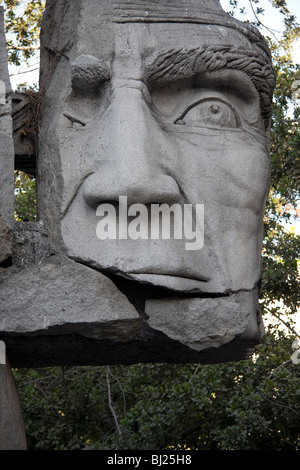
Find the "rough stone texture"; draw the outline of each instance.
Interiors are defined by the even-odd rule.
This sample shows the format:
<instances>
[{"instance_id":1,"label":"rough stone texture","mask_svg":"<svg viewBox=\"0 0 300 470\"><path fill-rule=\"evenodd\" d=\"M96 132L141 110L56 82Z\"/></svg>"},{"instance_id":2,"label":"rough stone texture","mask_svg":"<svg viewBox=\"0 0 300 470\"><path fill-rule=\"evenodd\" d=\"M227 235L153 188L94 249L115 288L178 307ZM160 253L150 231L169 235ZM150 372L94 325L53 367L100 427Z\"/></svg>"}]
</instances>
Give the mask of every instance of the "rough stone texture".
<instances>
[{"instance_id":1,"label":"rough stone texture","mask_svg":"<svg viewBox=\"0 0 300 470\"><path fill-rule=\"evenodd\" d=\"M40 185L39 212L49 230L50 246L94 267L178 291L217 294L255 289L261 275L260 257L262 238L262 219L269 181L268 139L266 135L274 78L265 43L252 27L243 26L223 13L218 1L202 2L162 2L140 1L128 8L128 2L71 2L48 2L42 30L42 65L41 85L46 89L44 123L40 136ZM157 240L153 243L143 240L99 240L96 236L96 207L107 200L117 205L121 195L128 196L129 203L205 204L205 240L203 249L196 252L185 250L184 240ZM222 112L229 113L235 108L237 126L198 123L189 125L186 116L184 125L178 124L179 118L199 102L209 100L217 106L224 101ZM51 22L59 12L63 15L59 30ZM196 80L197 87L182 85L182 78ZM71 24L70 41L66 41L66 32ZM163 16L169 21L168 26L160 22ZM242 101L238 98L236 90L246 98ZM99 86L102 93L91 92ZM181 18L182 9L187 13ZM174 35L178 46L174 47Z\"/></svg>"},{"instance_id":2,"label":"rough stone texture","mask_svg":"<svg viewBox=\"0 0 300 470\"><path fill-rule=\"evenodd\" d=\"M10 91L11 93L8 71L6 45L4 31L4 19L3 6L0 6L0 89L1 93L0 106L0 263L10 257L12 252L12 233L14 212L13 207L13 201L14 195L13 191L14 185L14 153L12 133L11 102Z\"/></svg>"},{"instance_id":3,"label":"rough stone texture","mask_svg":"<svg viewBox=\"0 0 300 470\"><path fill-rule=\"evenodd\" d=\"M0 216L0 263L7 259L8 258L12 255L13 241L12 230L2 218Z\"/></svg>"},{"instance_id":4,"label":"rough stone texture","mask_svg":"<svg viewBox=\"0 0 300 470\"><path fill-rule=\"evenodd\" d=\"M274 76L267 44L255 28L235 20L223 12L218 0L149 1L48 0L42 24L40 85L43 98L43 120L40 135L37 173L38 191L38 223L15 224L12 265L0 271L0 336L6 343L12 365L20 367L96 364L130 364L138 362L219 362L246 358L263 334L258 302L258 287L261 276L261 253L264 206L269 184L269 130ZM103 203L110 203L117 213L117 228L121 227L122 213L134 204L141 204L148 209L153 204L177 205L183 210L188 206L204 205L204 246L192 252L186 249L186 239L148 239L124 237L99 239L96 231L100 219L95 210ZM16 129L24 117L15 113ZM120 196L127 196L128 207L120 203Z\"/></svg>"},{"instance_id":5,"label":"rough stone texture","mask_svg":"<svg viewBox=\"0 0 300 470\"><path fill-rule=\"evenodd\" d=\"M11 90L8 72L7 54L4 30L4 14L3 7L1 4L0 9L0 264L1 262L0 273L5 270L5 266L9 265L13 249L14 200L14 159L13 132L11 110ZM6 343L1 342L0 381L0 450L26 450L26 440L18 393L12 372L9 364L3 352L3 345ZM2 315L2 310L0 306L0 319ZM14 297L14 291L10 294ZM5 300L9 301L10 297Z\"/></svg>"},{"instance_id":6,"label":"rough stone texture","mask_svg":"<svg viewBox=\"0 0 300 470\"><path fill-rule=\"evenodd\" d=\"M68 259L54 256L38 264L19 270L12 269L11 275L8 271L3 277L1 284L0 303L1 316L0 323L0 334L8 333L19 334L72 334L76 333L98 339L108 339L116 341L127 341L135 337L140 333L141 325L140 317L133 307L108 278L93 270Z\"/></svg>"},{"instance_id":7,"label":"rough stone texture","mask_svg":"<svg viewBox=\"0 0 300 470\"><path fill-rule=\"evenodd\" d=\"M50 256L50 249L47 231L42 222L34 223L36 222L16 222L14 226L14 234L13 255L12 257L14 266L24 267L41 262L46 258Z\"/></svg>"},{"instance_id":8,"label":"rough stone texture","mask_svg":"<svg viewBox=\"0 0 300 470\"><path fill-rule=\"evenodd\" d=\"M18 392L12 372L9 363L0 366L0 450L26 450L27 448L26 439L23 420L21 410Z\"/></svg>"},{"instance_id":9,"label":"rough stone texture","mask_svg":"<svg viewBox=\"0 0 300 470\"><path fill-rule=\"evenodd\" d=\"M236 337L241 337L260 340L264 332L263 324L257 299L257 291L234 294L227 297L205 298L147 300L145 309L146 313L149 317L147 322L153 329L161 331L169 337L199 351L213 347L215 348L231 341Z\"/></svg>"}]
</instances>

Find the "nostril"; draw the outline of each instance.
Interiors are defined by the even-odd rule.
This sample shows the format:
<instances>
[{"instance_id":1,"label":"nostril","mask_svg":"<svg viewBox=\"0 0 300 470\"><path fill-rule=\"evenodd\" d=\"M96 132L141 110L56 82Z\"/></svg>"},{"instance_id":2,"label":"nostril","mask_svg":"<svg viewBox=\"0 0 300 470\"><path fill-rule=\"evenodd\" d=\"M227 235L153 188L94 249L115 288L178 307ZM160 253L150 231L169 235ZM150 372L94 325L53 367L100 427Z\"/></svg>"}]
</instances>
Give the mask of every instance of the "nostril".
<instances>
[{"instance_id":1,"label":"nostril","mask_svg":"<svg viewBox=\"0 0 300 470\"><path fill-rule=\"evenodd\" d=\"M93 175L92 175L88 178L87 178L82 187L82 192L83 198L87 204L93 208L97 208L102 198L97 189L97 187L93 181Z\"/></svg>"},{"instance_id":2,"label":"nostril","mask_svg":"<svg viewBox=\"0 0 300 470\"><path fill-rule=\"evenodd\" d=\"M144 186L135 184L130 185L125 182L124 186L114 184L114 183L109 184L109 178L107 183L99 181L98 183L93 176L86 180L82 188L82 194L85 201L89 206L95 209L103 202L114 204L118 204L121 197L126 197L127 204L131 205L136 203L148 206L152 204L166 204L170 205L182 202L182 197L178 186L174 180L167 185L164 177L161 181L158 176L155 183L144 182Z\"/></svg>"},{"instance_id":3,"label":"nostril","mask_svg":"<svg viewBox=\"0 0 300 470\"><path fill-rule=\"evenodd\" d=\"M103 198L101 198L95 194L83 188L82 194L85 201L88 205L94 209L98 209L97 208L102 201L103 203Z\"/></svg>"},{"instance_id":4,"label":"nostril","mask_svg":"<svg viewBox=\"0 0 300 470\"><path fill-rule=\"evenodd\" d=\"M119 197L126 196L128 205L138 203L146 205L153 204L161 204L166 203L170 205L176 203L182 202L182 195L179 186L172 176L157 172L157 175L153 175L152 171L148 170L137 174L134 170L130 173L120 165L118 168L108 167L102 167L87 177L82 186L82 194L85 201L88 205L95 209L103 202L111 201L113 203L119 203Z\"/></svg>"}]
</instances>

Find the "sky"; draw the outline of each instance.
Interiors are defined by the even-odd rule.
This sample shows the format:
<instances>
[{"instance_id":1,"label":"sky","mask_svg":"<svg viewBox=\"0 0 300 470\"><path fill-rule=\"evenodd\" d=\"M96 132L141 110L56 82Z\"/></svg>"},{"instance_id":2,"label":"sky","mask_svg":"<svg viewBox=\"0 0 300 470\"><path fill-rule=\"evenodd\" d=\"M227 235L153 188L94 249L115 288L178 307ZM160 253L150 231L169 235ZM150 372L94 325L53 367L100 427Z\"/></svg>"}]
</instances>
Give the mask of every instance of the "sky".
<instances>
[{"instance_id":1,"label":"sky","mask_svg":"<svg viewBox=\"0 0 300 470\"><path fill-rule=\"evenodd\" d=\"M272 6L271 0L259 0L259 7L264 8L265 10L264 14L259 17L261 21L266 27L261 30L262 33L270 36L274 39L276 38L272 35L269 30L271 30L276 37L280 38L283 27L283 20L284 16L273 7ZM251 20L255 21L255 17L252 11L251 6L249 0L239 0L239 4L244 7L245 7L246 15L241 15L237 16L239 20L245 21L245 18ZM290 11L290 13L294 15L300 24L300 0L286 0L287 6ZM300 63L300 41L297 41L294 47L294 58L296 63ZM220 0L221 5L225 11L230 11L232 7L230 5L229 0Z\"/></svg>"}]
</instances>

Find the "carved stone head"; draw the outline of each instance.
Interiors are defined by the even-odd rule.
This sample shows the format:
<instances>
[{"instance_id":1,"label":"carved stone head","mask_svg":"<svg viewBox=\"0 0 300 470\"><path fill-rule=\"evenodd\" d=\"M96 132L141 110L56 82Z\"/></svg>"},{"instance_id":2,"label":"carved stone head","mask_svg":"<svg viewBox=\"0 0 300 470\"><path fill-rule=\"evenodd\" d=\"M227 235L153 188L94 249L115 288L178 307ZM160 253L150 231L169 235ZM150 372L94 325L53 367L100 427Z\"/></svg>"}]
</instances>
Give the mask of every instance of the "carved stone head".
<instances>
[{"instance_id":1,"label":"carved stone head","mask_svg":"<svg viewBox=\"0 0 300 470\"><path fill-rule=\"evenodd\" d=\"M0 187L0 333L13 367L42 367L54 365L130 364L140 362L221 362L247 358L264 332L258 299L264 206L269 186L269 133L274 76L267 44L255 28L235 20L224 12L217 0L47 0L43 17L41 37L40 92L43 110L37 163L38 205L38 222L13 223L13 135L8 78L4 68L1 78L7 90L2 105L0 162L3 183ZM5 37L0 31L0 49L5 52Z\"/></svg>"},{"instance_id":2,"label":"carved stone head","mask_svg":"<svg viewBox=\"0 0 300 470\"><path fill-rule=\"evenodd\" d=\"M54 250L65 250L70 257L101 270L115 272L127 277L181 291L215 293L254 289L260 278L260 260L262 237L262 221L269 180L268 138L274 77L268 47L256 28L233 19L222 10L218 0L156 1L83 1L49 1L45 14L42 41L41 85L45 92L46 100L44 124L41 134L40 169L40 216L48 224ZM151 207L166 204L172 217L180 204L183 226L182 237L177 236L151 238ZM124 212L135 228L124 234ZM145 235L145 217L141 205L148 209L149 236ZM108 236L97 236L97 226L101 232L101 219ZM194 226L187 227L192 214ZM193 234L195 243L187 248ZM102 219L111 210L111 218ZM189 228L192 235L187 239Z\"/></svg>"}]
</instances>

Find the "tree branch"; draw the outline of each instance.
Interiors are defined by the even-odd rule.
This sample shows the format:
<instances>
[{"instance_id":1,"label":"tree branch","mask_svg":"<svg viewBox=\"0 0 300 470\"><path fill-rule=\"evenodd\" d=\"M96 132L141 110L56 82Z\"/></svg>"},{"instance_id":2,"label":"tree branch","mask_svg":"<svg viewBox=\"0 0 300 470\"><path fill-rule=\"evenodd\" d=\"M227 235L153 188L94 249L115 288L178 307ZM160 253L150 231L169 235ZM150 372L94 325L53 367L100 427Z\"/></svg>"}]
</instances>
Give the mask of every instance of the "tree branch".
<instances>
[{"instance_id":1,"label":"tree branch","mask_svg":"<svg viewBox=\"0 0 300 470\"><path fill-rule=\"evenodd\" d=\"M280 321L297 337L300 339L300 335L293 327L283 320L280 316L280 314L276 313L265 306L263 306L263 308Z\"/></svg>"},{"instance_id":2,"label":"tree branch","mask_svg":"<svg viewBox=\"0 0 300 470\"><path fill-rule=\"evenodd\" d=\"M112 405L111 394L110 383L109 376L110 370L109 366L106 366L106 377L108 393L108 399L109 407L111 411L117 428L119 435L122 435L121 428L120 428L116 414Z\"/></svg>"},{"instance_id":3,"label":"tree branch","mask_svg":"<svg viewBox=\"0 0 300 470\"><path fill-rule=\"evenodd\" d=\"M292 362L292 360L290 359L281 364L273 370L271 374L269 376L270 379L272 379L274 375L275 372L281 368Z\"/></svg>"},{"instance_id":4,"label":"tree branch","mask_svg":"<svg viewBox=\"0 0 300 470\"><path fill-rule=\"evenodd\" d=\"M27 73L29 73L35 71L39 69L39 66L38 66L34 68L29 70L21 71L16 73L10 74L10 77L20 75Z\"/></svg>"},{"instance_id":5,"label":"tree branch","mask_svg":"<svg viewBox=\"0 0 300 470\"><path fill-rule=\"evenodd\" d=\"M259 23L260 24L270 32L275 38L277 42L279 42L278 39L271 29L264 25L258 17L253 6L252 1L253 0L249 0L249 2L251 6L252 11L256 19Z\"/></svg>"},{"instance_id":6,"label":"tree branch","mask_svg":"<svg viewBox=\"0 0 300 470\"><path fill-rule=\"evenodd\" d=\"M38 45L32 45L28 46L9 46L8 49L11 50L11 49L14 50L26 51L27 50L39 50L40 48L40 46Z\"/></svg>"},{"instance_id":7,"label":"tree branch","mask_svg":"<svg viewBox=\"0 0 300 470\"><path fill-rule=\"evenodd\" d=\"M121 383L117 376L115 376L111 371L109 367L109 372L111 376L115 379L119 386L122 394L123 400L123 407L124 415L126 412L126 400L124 391Z\"/></svg>"}]
</instances>

